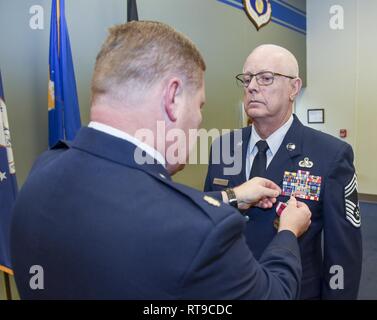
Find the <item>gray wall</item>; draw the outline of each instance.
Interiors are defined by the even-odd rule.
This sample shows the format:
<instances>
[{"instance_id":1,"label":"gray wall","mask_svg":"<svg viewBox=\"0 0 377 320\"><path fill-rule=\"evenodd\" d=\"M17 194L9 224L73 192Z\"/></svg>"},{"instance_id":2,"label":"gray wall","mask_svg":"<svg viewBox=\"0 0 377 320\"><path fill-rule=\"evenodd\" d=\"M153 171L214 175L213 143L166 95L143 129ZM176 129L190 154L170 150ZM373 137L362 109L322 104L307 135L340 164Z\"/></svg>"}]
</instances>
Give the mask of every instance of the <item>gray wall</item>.
<instances>
[{"instance_id":1,"label":"gray wall","mask_svg":"<svg viewBox=\"0 0 377 320\"><path fill-rule=\"evenodd\" d=\"M273 43L282 45L293 51L298 56L304 76L306 67L306 39L303 35L272 23L257 32L245 13L215 0L138 0L139 18L146 20L159 20L169 24L191 37L203 53L208 66L206 77L207 101L204 111L203 128L235 128L241 125L240 102L243 94L234 82L234 75L241 71L245 58L256 45L264 43ZM0 66L2 70L18 178L19 184L23 183L36 157L47 148L47 90L50 0L0 0ZM66 0L66 12L74 61L83 125L89 121L90 80L96 54L106 36L108 27L124 21L126 16L126 0ZM177 180L198 188L202 188L206 165L190 166L183 172L177 175ZM29 8L36 3L44 8L45 30L32 30L29 26ZM288 1L305 11L306 0Z\"/></svg>"},{"instance_id":2,"label":"gray wall","mask_svg":"<svg viewBox=\"0 0 377 320\"><path fill-rule=\"evenodd\" d=\"M0 0L0 65L6 98L18 180L21 185L26 177L36 157L47 148L48 125L47 120L47 89L49 36L51 0ZM82 117L83 123L87 123L89 116L89 85L96 54L107 33L107 28L113 24L123 22L126 11L125 1L121 0L106 1L102 0L66 0L66 12L70 34ZM32 30L29 26L29 20L31 16L29 12L30 7L37 4L44 8L44 30Z\"/></svg>"}]
</instances>

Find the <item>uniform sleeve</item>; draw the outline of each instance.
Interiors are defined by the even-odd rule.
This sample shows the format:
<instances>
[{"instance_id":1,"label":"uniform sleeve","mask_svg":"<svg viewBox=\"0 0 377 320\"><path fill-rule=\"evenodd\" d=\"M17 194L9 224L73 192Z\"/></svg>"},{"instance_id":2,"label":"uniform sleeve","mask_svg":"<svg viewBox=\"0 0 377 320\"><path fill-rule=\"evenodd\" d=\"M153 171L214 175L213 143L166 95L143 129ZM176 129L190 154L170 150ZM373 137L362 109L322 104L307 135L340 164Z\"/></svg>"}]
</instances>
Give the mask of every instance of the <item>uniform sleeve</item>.
<instances>
[{"instance_id":1,"label":"uniform sleeve","mask_svg":"<svg viewBox=\"0 0 377 320\"><path fill-rule=\"evenodd\" d=\"M324 256L322 292L322 299L356 299L358 295L358 291L361 273L362 261L362 251L361 224L359 206L357 192L357 179L353 162L353 153L352 149L349 145L345 145L338 153L329 172L327 181L325 181L323 200L324 242Z\"/></svg>"},{"instance_id":2,"label":"uniform sleeve","mask_svg":"<svg viewBox=\"0 0 377 320\"><path fill-rule=\"evenodd\" d=\"M296 237L289 231L280 232L273 240L262 256L260 263L255 259L248 247L242 234L243 228L240 216L231 214L214 228L208 235L184 275L181 286L182 290L181 299L224 299L228 300L239 299L294 299L298 297L302 272L298 243Z\"/></svg>"}]
</instances>

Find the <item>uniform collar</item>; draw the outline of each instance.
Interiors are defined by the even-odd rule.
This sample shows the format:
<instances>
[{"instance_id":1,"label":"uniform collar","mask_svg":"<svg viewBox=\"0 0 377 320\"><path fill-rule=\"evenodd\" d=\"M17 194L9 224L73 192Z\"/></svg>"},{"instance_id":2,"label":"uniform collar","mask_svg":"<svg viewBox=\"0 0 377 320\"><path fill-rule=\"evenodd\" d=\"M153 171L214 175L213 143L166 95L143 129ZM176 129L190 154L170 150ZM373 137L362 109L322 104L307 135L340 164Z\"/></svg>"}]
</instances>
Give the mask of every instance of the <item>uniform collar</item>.
<instances>
[{"instance_id":1,"label":"uniform collar","mask_svg":"<svg viewBox=\"0 0 377 320\"><path fill-rule=\"evenodd\" d=\"M304 135L303 131L304 127L295 114L293 114L293 121L283 140L281 148L283 148L288 152L290 157L292 158L302 154L302 143L304 138L303 135ZM290 144L291 148L288 147Z\"/></svg>"},{"instance_id":2,"label":"uniform collar","mask_svg":"<svg viewBox=\"0 0 377 320\"><path fill-rule=\"evenodd\" d=\"M150 156L155 159L160 163L166 168L166 163L165 159L161 154L160 152L146 144L134 137L122 131L108 125L93 121L89 123L88 127L108 134L113 136L127 141L134 144L136 146L144 151Z\"/></svg>"},{"instance_id":3,"label":"uniform collar","mask_svg":"<svg viewBox=\"0 0 377 320\"><path fill-rule=\"evenodd\" d=\"M296 115L293 115L293 121L280 146L280 148L267 169L267 174L266 178L271 180L278 184L282 184L283 176L282 172L287 171L293 172L296 170L297 166L298 157L302 156L303 146L303 142L306 138L305 137L304 127L298 119Z\"/></svg>"},{"instance_id":4,"label":"uniform collar","mask_svg":"<svg viewBox=\"0 0 377 320\"><path fill-rule=\"evenodd\" d=\"M165 179L171 180L170 176L165 167L160 163L154 157L150 156L147 152L126 139L122 139L101 131L92 128L82 127L79 131L75 139L72 144L72 148L77 149L125 166L148 172L149 173ZM142 159L147 160L142 163L138 163L135 158L136 155L142 156Z\"/></svg>"},{"instance_id":5,"label":"uniform collar","mask_svg":"<svg viewBox=\"0 0 377 320\"><path fill-rule=\"evenodd\" d=\"M277 153L284 139L294 120L294 118L292 114L291 116L287 122L273 133L266 139L266 141L273 156ZM256 144L259 140L263 140L259 135L256 130L254 126L252 126L248 152L250 154L253 150Z\"/></svg>"}]
</instances>

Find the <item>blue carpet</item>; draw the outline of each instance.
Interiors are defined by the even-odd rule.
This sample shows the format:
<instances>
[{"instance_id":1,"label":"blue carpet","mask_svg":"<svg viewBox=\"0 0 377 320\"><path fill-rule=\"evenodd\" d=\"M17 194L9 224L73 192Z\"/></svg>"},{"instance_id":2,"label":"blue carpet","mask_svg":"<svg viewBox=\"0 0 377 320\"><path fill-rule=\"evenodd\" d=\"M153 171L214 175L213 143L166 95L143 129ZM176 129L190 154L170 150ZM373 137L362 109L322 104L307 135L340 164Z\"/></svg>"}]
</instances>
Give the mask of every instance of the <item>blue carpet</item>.
<instances>
[{"instance_id":1,"label":"blue carpet","mask_svg":"<svg viewBox=\"0 0 377 320\"><path fill-rule=\"evenodd\" d=\"M377 300L377 204L365 203L360 202L361 218L362 223L361 223L363 242L363 264L359 295L359 299Z\"/></svg>"}]
</instances>

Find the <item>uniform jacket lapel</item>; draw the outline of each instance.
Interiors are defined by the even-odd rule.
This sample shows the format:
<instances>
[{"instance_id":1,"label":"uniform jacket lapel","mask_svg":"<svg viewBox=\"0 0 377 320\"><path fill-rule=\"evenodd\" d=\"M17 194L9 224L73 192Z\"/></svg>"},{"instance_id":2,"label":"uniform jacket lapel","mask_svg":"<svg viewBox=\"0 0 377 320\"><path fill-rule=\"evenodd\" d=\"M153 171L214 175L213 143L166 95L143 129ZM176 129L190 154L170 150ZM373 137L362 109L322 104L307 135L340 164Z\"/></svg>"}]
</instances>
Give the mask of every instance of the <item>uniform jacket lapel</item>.
<instances>
[{"instance_id":1,"label":"uniform jacket lapel","mask_svg":"<svg viewBox=\"0 0 377 320\"><path fill-rule=\"evenodd\" d=\"M294 115L294 120L283 141L278 151L272 160L270 164L267 169L267 178L271 180L280 185L281 185L285 171L296 171L298 158L302 153L303 126L298 119L296 115ZM294 150L290 150L286 147L289 143L295 146Z\"/></svg>"},{"instance_id":2,"label":"uniform jacket lapel","mask_svg":"<svg viewBox=\"0 0 377 320\"><path fill-rule=\"evenodd\" d=\"M230 145L234 147L232 156L234 156L236 152L242 152L242 157L241 155L242 163L241 173L239 174L232 175L228 177L231 182L231 185L236 186L240 185L246 181L246 164L247 150L251 134L251 126L249 126L242 129L242 140L240 141L236 141L232 144Z\"/></svg>"}]
</instances>

